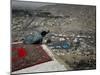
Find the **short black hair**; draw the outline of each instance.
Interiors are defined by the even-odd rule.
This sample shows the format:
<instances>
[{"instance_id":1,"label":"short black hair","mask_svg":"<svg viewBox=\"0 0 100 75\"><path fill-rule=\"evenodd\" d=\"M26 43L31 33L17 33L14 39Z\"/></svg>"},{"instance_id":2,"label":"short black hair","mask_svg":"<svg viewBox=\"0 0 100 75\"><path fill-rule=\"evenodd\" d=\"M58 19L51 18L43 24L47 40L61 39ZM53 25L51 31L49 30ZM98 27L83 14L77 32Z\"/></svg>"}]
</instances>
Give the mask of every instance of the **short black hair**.
<instances>
[{"instance_id":1,"label":"short black hair","mask_svg":"<svg viewBox=\"0 0 100 75\"><path fill-rule=\"evenodd\" d=\"M41 34L43 37L50 32L48 31L42 31Z\"/></svg>"}]
</instances>

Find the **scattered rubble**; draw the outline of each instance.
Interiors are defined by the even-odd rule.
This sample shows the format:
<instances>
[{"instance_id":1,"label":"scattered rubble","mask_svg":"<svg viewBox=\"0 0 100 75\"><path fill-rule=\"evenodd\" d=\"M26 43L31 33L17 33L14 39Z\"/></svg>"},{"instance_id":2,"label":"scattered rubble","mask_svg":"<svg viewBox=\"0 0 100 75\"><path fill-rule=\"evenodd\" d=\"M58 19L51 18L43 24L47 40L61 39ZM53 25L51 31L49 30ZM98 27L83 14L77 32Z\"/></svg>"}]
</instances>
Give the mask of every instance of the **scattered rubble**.
<instances>
[{"instance_id":1,"label":"scattered rubble","mask_svg":"<svg viewBox=\"0 0 100 75\"><path fill-rule=\"evenodd\" d=\"M95 19L95 8L93 7L85 6L87 7L81 6L74 7L68 5L68 9L66 5L60 5L62 6L57 5L52 5L50 6L43 7L39 8L44 10L35 10L31 12L32 14L26 13L25 11L19 15L20 10L19 10L16 15L15 12L13 12L12 17L12 28L11 26L12 34L12 42L17 41L22 41L23 37L24 37L30 33L34 33L36 31L50 30L50 33L46 35L43 39L42 43L47 45L50 50L56 55L60 58L74 70L85 69L92 69L96 68L96 37L95 24L96 26ZM65 9L66 6L66 11ZM53 8L51 7L53 6ZM69 8L70 6L70 10Z\"/></svg>"}]
</instances>

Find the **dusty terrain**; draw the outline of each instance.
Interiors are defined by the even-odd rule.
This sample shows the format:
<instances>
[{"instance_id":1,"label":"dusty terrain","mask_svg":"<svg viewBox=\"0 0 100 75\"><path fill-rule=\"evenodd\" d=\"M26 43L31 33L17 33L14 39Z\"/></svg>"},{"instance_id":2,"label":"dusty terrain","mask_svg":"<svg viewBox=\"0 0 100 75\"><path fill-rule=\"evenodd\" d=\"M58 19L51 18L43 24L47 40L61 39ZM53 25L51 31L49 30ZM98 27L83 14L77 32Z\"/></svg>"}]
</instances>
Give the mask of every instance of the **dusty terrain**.
<instances>
[{"instance_id":1,"label":"dusty terrain","mask_svg":"<svg viewBox=\"0 0 100 75\"><path fill-rule=\"evenodd\" d=\"M39 32L43 30L50 30L50 34L49 34L43 39L50 39L51 42L50 43L44 42L55 56L55 58L67 68L67 70L78 70L91 69L95 69L96 67L96 7L94 6L89 6L75 5L57 4L54 4L50 5L46 5L39 7L36 9L32 9L32 8L28 10L24 8L23 9L13 8L12 11L12 23L11 27L12 35L12 42L18 41L22 41L23 38L28 34L33 33L34 35L34 31L38 31ZM50 44L56 41L60 41L60 38L64 38L62 39L67 40L70 45L70 48L68 49L55 49L49 48L48 44ZM79 38L79 43L74 42L75 39Z\"/></svg>"}]
</instances>

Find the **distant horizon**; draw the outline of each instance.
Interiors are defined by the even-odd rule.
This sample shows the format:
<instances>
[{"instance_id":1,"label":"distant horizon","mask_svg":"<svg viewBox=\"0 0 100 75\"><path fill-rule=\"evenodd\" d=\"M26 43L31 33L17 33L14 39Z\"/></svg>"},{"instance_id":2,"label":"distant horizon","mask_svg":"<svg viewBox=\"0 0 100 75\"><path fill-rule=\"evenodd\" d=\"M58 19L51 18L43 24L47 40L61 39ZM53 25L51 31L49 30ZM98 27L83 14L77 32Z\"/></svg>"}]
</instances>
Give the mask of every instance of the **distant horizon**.
<instances>
[{"instance_id":1,"label":"distant horizon","mask_svg":"<svg viewBox=\"0 0 100 75\"><path fill-rule=\"evenodd\" d=\"M51 3L38 2L23 1L15 0L16 1L12 1L11 6L12 4L12 8L23 9L25 8L28 9L26 8L31 9L36 9L36 8L48 5L55 5L56 3L53 4Z\"/></svg>"},{"instance_id":2,"label":"distant horizon","mask_svg":"<svg viewBox=\"0 0 100 75\"><path fill-rule=\"evenodd\" d=\"M72 5L81 6L95 6L93 5L87 5L73 4L67 4L61 3L57 3L43 2L34 1L30 1L16 0L12 0L11 3L11 7L17 9L32 9L33 10L43 6L50 5L59 5L57 4L64 5L71 5L74 6Z\"/></svg>"}]
</instances>

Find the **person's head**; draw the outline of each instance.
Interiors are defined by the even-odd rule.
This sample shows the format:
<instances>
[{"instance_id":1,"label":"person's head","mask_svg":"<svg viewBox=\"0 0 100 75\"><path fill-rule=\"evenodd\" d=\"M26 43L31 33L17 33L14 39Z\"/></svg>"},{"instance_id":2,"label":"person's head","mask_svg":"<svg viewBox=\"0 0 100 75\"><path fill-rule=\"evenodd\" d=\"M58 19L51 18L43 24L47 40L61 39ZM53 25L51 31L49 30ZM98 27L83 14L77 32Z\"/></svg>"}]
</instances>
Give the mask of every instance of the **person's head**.
<instances>
[{"instance_id":1,"label":"person's head","mask_svg":"<svg viewBox=\"0 0 100 75\"><path fill-rule=\"evenodd\" d=\"M49 30L47 31L42 31L41 34L43 37L50 32Z\"/></svg>"}]
</instances>

